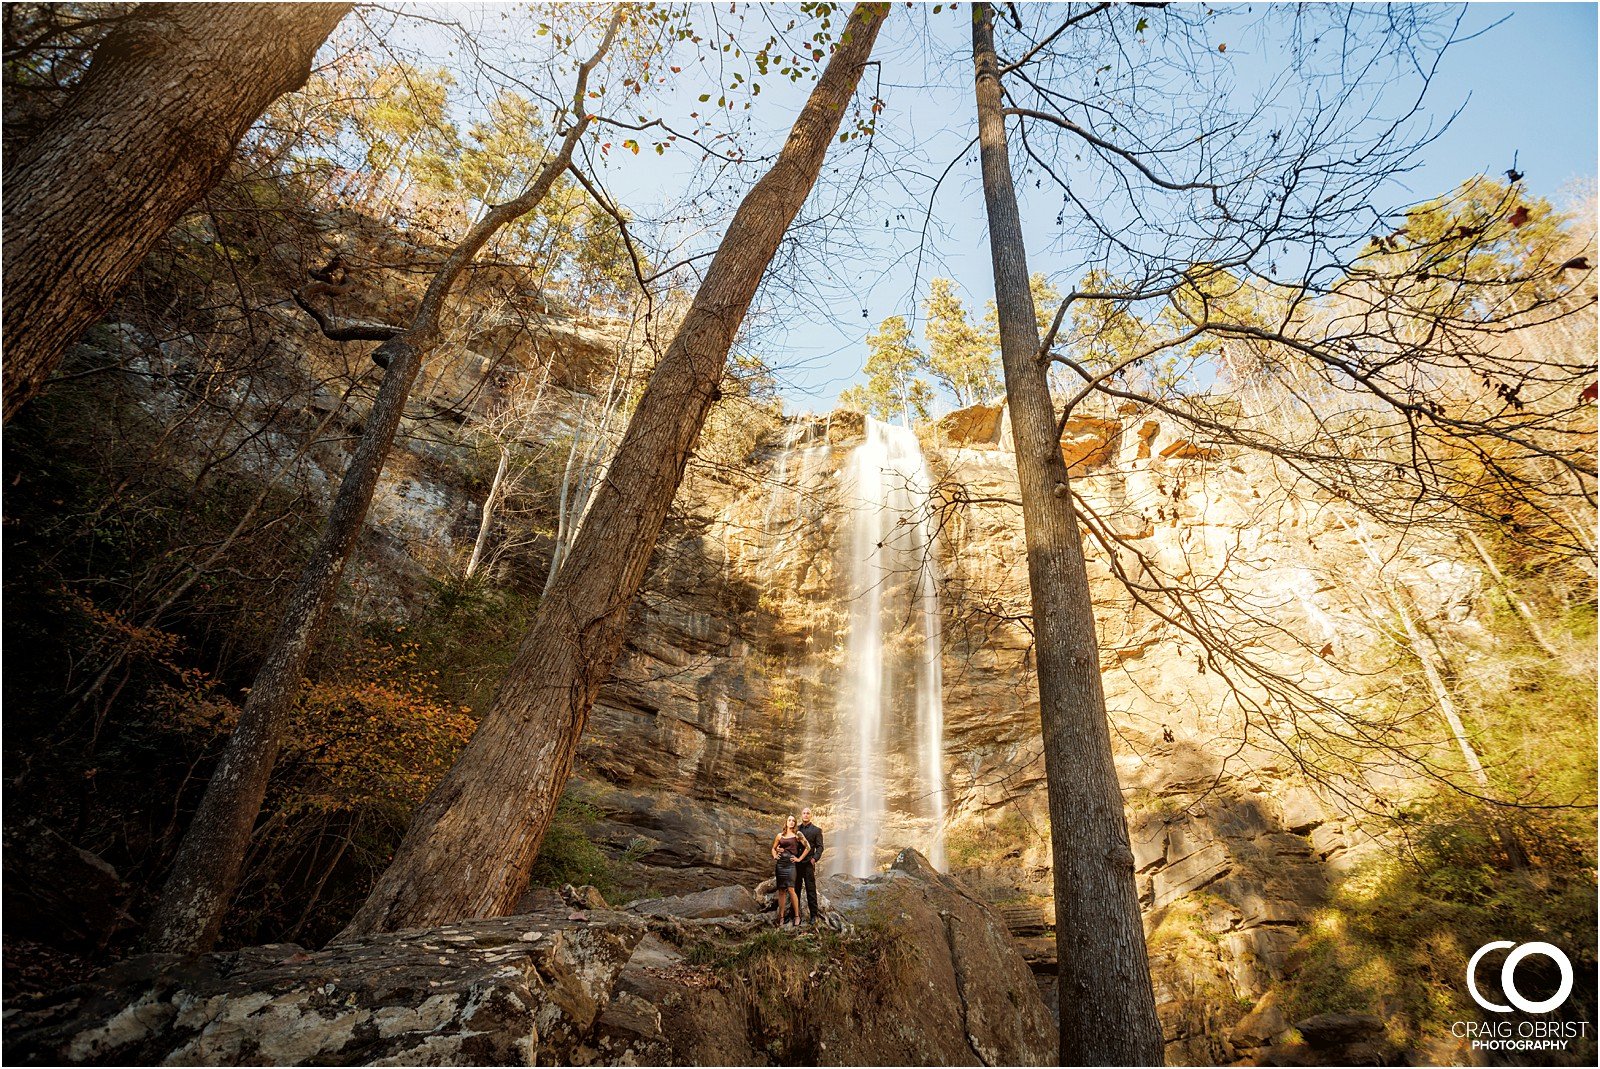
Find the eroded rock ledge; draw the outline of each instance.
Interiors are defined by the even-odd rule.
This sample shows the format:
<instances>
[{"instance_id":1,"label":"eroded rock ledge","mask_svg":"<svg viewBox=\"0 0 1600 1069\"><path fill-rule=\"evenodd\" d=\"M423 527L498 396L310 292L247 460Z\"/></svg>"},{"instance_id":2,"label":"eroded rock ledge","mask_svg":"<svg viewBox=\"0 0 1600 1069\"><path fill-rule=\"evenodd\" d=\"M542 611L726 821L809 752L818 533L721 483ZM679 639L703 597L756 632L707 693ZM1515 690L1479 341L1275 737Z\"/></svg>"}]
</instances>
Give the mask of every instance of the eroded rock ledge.
<instances>
[{"instance_id":1,"label":"eroded rock ledge","mask_svg":"<svg viewBox=\"0 0 1600 1069\"><path fill-rule=\"evenodd\" d=\"M287 943L196 957L148 955L128 960L77 987L6 1013L6 1061L39 1064L283 1065L524 1064L569 1060L609 1000L611 987L647 931L642 921L610 910L579 914L563 909L383 936L311 952Z\"/></svg>"},{"instance_id":2,"label":"eroded rock ledge","mask_svg":"<svg viewBox=\"0 0 1600 1069\"><path fill-rule=\"evenodd\" d=\"M286 943L195 957L149 955L128 960L75 987L7 1008L4 1057L9 1064L290 1065L991 1064L1055 1064L1055 1026L1003 921L980 900L908 849L886 873L864 880L833 877L828 891L849 923L846 932L773 930L743 888L713 889L696 908L632 912L566 905L517 916L399 933L310 951Z\"/></svg>"}]
</instances>

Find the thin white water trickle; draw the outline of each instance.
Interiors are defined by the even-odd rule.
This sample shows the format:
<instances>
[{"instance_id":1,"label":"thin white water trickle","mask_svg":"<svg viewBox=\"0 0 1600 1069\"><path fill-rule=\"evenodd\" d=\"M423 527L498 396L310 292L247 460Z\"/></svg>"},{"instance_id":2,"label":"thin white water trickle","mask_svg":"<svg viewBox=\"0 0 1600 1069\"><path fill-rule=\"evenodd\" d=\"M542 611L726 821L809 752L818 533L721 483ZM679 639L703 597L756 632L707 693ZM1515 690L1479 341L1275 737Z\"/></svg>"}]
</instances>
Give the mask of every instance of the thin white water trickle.
<instances>
[{"instance_id":1,"label":"thin white water trickle","mask_svg":"<svg viewBox=\"0 0 1600 1069\"><path fill-rule=\"evenodd\" d=\"M769 541L773 540L773 520L781 515L783 504L793 492L788 476L791 458L795 445L804 431L804 426L796 421L785 428L783 442L772 478L773 486L768 498L762 525L762 535Z\"/></svg>"},{"instance_id":2,"label":"thin white water trickle","mask_svg":"<svg viewBox=\"0 0 1600 1069\"><path fill-rule=\"evenodd\" d=\"M852 727L856 746L847 799L851 822L843 838L842 870L856 876L876 872L878 846L887 812L886 766L891 753L913 759L917 779L905 792L922 812L904 815L925 819L930 830L925 850L936 867L944 864L944 796L940 603L928 508L931 479L917 439L911 430L867 419L865 440L851 452L844 469L850 500L850 526L846 569L851 618L840 707ZM912 718L903 737L885 738L894 703L893 664L885 655L885 620L894 628L909 626L914 629L909 654L914 660Z\"/></svg>"},{"instance_id":3,"label":"thin white water trickle","mask_svg":"<svg viewBox=\"0 0 1600 1069\"><path fill-rule=\"evenodd\" d=\"M942 676L942 627L938 561L933 549L930 507L931 477L918 441L910 430L889 427L891 433L903 439L896 470L902 473L910 501L900 523L910 520L908 527L909 544L903 547L907 566L915 569L916 583L915 607L919 618L922 643L916 653L918 766L922 776L921 790L931 831L926 854L933 865L941 870L945 865Z\"/></svg>"},{"instance_id":4,"label":"thin white water trickle","mask_svg":"<svg viewBox=\"0 0 1600 1069\"><path fill-rule=\"evenodd\" d=\"M831 445L825 441L804 448L800 451L798 468L794 483L794 510L791 518L795 521L808 521L815 518L818 476L832 452Z\"/></svg>"}]
</instances>

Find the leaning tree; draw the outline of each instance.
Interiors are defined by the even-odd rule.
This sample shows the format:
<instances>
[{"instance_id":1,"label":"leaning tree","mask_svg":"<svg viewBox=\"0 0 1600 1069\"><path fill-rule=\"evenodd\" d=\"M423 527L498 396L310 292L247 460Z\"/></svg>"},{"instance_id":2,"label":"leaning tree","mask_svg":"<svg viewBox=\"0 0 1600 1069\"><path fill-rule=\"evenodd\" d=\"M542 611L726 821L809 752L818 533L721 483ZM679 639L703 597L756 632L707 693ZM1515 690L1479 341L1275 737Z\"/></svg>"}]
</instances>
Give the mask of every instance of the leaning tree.
<instances>
[{"instance_id":1,"label":"leaning tree","mask_svg":"<svg viewBox=\"0 0 1600 1069\"><path fill-rule=\"evenodd\" d=\"M888 9L885 4L857 4L837 38L837 44L770 170L746 193L664 355L653 372L572 546L548 590L505 680L467 749L415 816L393 862L344 932L344 937L505 913L527 887L531 867L570 774L589 713L625 639L628 608L638 590L699 432L718 396L732 345L769 264L812 188L844 118Z\"/></svg>"},{"instance_id":2,"label":"leaning tree","mask_svg":"<svg viewBox=\"0 0 1600 1069\"><path fill-rule=\"evenodd\" d=\"M61 106L13 151L4 172L4 417L6 421L43 386L64 355L105 312L156 243L195 202L223 178L242 136L276 98L305 84L317 49L352 5L341 3L281 4L152 4L141 4L119 17L95 48L90 63Z\"/></svg>"},{"instance_id":3,"label":"leaning tree","mask_svg":"<svg viewBox=\"0 0 1600 1069\"><path fill-rule=\"evenodd\" d=\"M571 164L575 150L596 118L590 109L591 79L629 19L630 7L620 4L594 30L597 43L577 68L567 112L556 123L562 134L516 196L488 208L444 259L431 278L408 323L400 325L345 320L325 313L303 293L296 298L330 340L381 342L371 355L385 374L317 542L288 601L234 729L186 831L146 936L153 948L180 951L208 949L216 940L237 882L311 652L334 605L348 561L363 530L371 501L422 364L441 341L443 317L449 298L481 250L505 227L537 208Z\"/></svg>"}]
</instances>

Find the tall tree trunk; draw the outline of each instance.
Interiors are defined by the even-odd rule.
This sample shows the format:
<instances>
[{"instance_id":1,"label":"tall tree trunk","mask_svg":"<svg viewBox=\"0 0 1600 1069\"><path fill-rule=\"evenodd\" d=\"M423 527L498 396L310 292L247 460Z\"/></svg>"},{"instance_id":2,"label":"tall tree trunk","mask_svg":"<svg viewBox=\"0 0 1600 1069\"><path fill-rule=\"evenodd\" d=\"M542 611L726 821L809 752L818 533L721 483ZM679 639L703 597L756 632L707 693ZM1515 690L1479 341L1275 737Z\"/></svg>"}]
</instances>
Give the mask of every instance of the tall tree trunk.
<instances>
[{"instance_id":1,"label":"tall tree trunk","mask_svg":"<svg viewBox=\"0 0 1600 1069\"><path fill-rule=\"evenodd\" d=\"M149 948L192 953L213 946L240 876L243 860L310 651L334 603L345 566L364 525L371 499L424 357L438 341L444 300L479 250L499 229L537 206L566 167L589 121L583 110L589 75L614 40L623 14L619 6L596 53L579 68L570 125L559 148L522 195L489 211L469 232L434 275L409 326L382 343L373 358L388 368L323 530L302 573L233 732L182 843L147 934Z\"/></svg>"},{"instance_id":2,"label":"tall tree trunk","mask_svg":"<svg viewBox=\"0 0 1600 1069\"><path fill-rule=\"evenodd\" d=\"M1117 779L1101 681L1095 621L1077 520L1070 502L1068 472L1060 446L1035 313L1001 107L1001 88L990 5L978 4L973 15L973 43L980 152L994 274L1002 359L1026 536L1051 830L1059 973L1061 1065L1150 1065L1164 1062L1164 1041L1155 1008L1122 795Z\"/></svg>"},{"instance_id":3,"label":"tall tree trunk","mask_svg":"<svg viewBox=\"0 0 1600 1069\"><path fill-rule=\"evenodd\" d=\"M162 234L222 177L240 138L275 98L304 84L317 49L351 5L344 3L279 4L161 3L136 6L97 48L89 69L61 113L4 168L4 420L39 390L69 348L105 311Z\"/></svg>"},{"instance_id":4,"label":"tall tree trunk","mask_svg":"<svg viewBox=\"0 0 1600 1069\"><path fill-rule=\"evenodd\" d=\"M676 335L653 374L592 505L488 713L462 756L418 812L392 863L340 938L506 913L527 886L529 871L566 783L589 711L622 646L628 607L638 589L697 435L717 395L732 342L778 244L808 195L854 91L887 10L887 4L858 4L773 167L745 196Z\"/></svg>"}]
</instances>

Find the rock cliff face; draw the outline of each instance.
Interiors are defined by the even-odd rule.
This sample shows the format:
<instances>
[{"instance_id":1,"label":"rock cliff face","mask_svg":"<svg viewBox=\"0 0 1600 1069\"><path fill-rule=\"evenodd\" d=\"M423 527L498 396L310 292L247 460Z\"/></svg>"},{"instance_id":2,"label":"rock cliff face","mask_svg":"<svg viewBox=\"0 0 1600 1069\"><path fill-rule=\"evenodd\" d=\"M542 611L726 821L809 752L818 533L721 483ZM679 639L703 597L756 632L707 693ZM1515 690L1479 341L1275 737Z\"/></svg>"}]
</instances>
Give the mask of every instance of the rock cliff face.
<instances>
[{"instance_id":1,"label":"rock cliff face","mask_svg":"<svg viewBox=\"0 0 1600 1069\"><path fill-rule=\"evenodd\" d=\"M1002 920L963 886L907 850L884 875L830 885L847 933L774 931L747 889L737 886L628 912L610 910L592 892L525 915L395 934L309 952L287 944L191 958L160 955L131 959L82 986L8 1011L5 1054L9 1064L411 1065L658 1064L815 1064L1054 1065L1054 1025Z\"/></svg>"},{"instance_id":2,"label":"rock cliff face","mask_svg":"<svg viewBox=\"0 0 1600 1069\"><path fill-rule=\"evenodd\" d=\"M1097 533L1086 542L1100 626L1101 662L1171 1059L1201 1062L1229 1058L1261 1039L1259 1021L1227 1040L1237 1017L1269 991L1312 908L1366 846L1351 813L1409 791L1412 773L1367 752L1345 798L1331 797L1303 774L1303 762L1344 771L1341 739L1399 704L1384 688L1395 650L1381 593L1361 583L1371 553L1399 559L1424 624L1437 631L1472 631L1479 576L1444 549L1396 541L1277 469L1174 434L1156 413L1107 410L1069 420L1061 444ZM631 864L630 891L683 894L767 875L769 843L783 814L812 803L831 836L842 832L826 756L850 745L834 731L851 610L841 594L841 466L864 432L861 416L843 412L774 429L734 465L693 470L634 611L630 640L593 713L580 755L577 789L602 813L593 833ZM922 434L935 489L943 616L944 740L949 865L981 899L1000 904L1052 999L1048 844L1026 600L1026 564L1009 430L1000 408L967 409ZM485 280L470 291L416 394L415 412L385 473L350 587L353 612L402 611L472 546L486 478L468 469L473 427L504 400L514 377L541 376L555 401L535 430L559 448L593 404L616 355L637 344L624 323L572 320ZM273 309L296 356L294 374L264 382L215 435L244 473L271 474L323 418L353 430L360 414L317 385L353 356L310 335L297 309ZM153 414L177 403L162 385L197 372L205 345L192 335L157 342L114 324L95 343L133 356L130 388ZM929 843L916 761L892 748L882 864L896 845ZM346 458L339 445L314 446L289 476L312 501L325 499ZM534 590L548 560L548 538L532 538L507 569ZM380 319L404 305L404 288L374 286L346 314ZM274 961L241 958L198 984L215 995L236 975L267 976ZM1190 608L1178 614L1157 595L1139 604L1122 579L1180 587ZM1256 669L1245 672L1204 638L1248 651ZM1321 703L1291 708L1281 694L1298 687ZM619 1033L634 1036L654 1018L641 1009Z\"/></svg>"},{"instance_id":3,"label":"rock cliff face","mask_svg":"<svg viewBox=\"0 0 1600 1069\"><path fill-rule=\"evenodd\" d=\"M1364 783L1354 778L1343 800L1331 797L1302 770L1350 771L1325 759L1328 751L1353 746L1359 723L1380 723L1395 701L1382 675L1395 658L1387 605L1358 578L1372 573L1369 552L1395 554L1424 600L1416 607L1434 629L1472 628L1478 575L1423 543L1398 544L1276 468L1169 434L1159 417L1129 410L1070 422L1062 442L1092 531L1085 543L1100 632L1101 664L1162 1016L1174 1061L1231 1059L1227 1028L1284 973L1286 956L1330 884L1367 847L1349 814L1405 795L1415 783L1392 759L1369 751ZM953 760L952 862L996 900L1017 899L1016 922L1042 932L1050 915L1046 818L1028 635L1014 615L1025 610L1026 570L1016 486L1005 437L963 442L957 426L933 455L962 502L948 526L949 583L946 667L947 741ZM1054 948L1044 941L1035 961L1048 970ZM1248 663L1226 657L1223 646L1245 651ZM1420 736L1437 740L1443 725Z\"/></svg>"},{"instance_id":4,"label":"rock cliff face","mask_svg":"<svg viewBox=\"0 0 1600 1069\"><path fill-rule=\"evenodd\" d=\"M1471 630L1479 576L1443 551L1413 540L1402 546L1268 464L1236 459L1205 443L1171 438L1159 417L1127 410L1076 419L1062 443L1097 536L1086 541L1099 619L1103 673L1170 1057L1199 1063L1236 1057L1252 1040L1230 1041L1229 1028L1283 976L1287 954L1330 885L1370 845L1351 815L1407 794L1414 774L1374 753L1343 799L1331 797L1303 768L1343 771L1334 751L1401 700L1385 691L1395 652L1387 603L1357 578L1371 573L1370 552L1397 556L1430 628ZM681 568L698 557L708 572L648 606L586 742L587 779L615 823L613 845L644 841L647 878L666 890L703 883L714 869L762 869L779 814L813 803L830 832L830 785L818 779L817 747L848 746L849 740L819 737L838 695L848 609L839 596L839 472L861 422L843 412L771 441L763 480L698 499L705 531L670 552ZM1000 411L967 410L923 438L936 477L944 603L945 742L950 866L1005 912L1053 998L1047 825L1026 609L1026 564L1009 434ZM1133 600L1119 575L1184 590L1188 615ZM889 819L884 841L927 842L928 829L907 801ZM916 768L907 756L895 771L891 802L915 796ZM733 619L712 603L733 588L755 600ZM1227 659L1218 644L1246 649L1252 668ZM1411 725L1440 755L1446 734Z\"/></svg>"}]
</instances>

